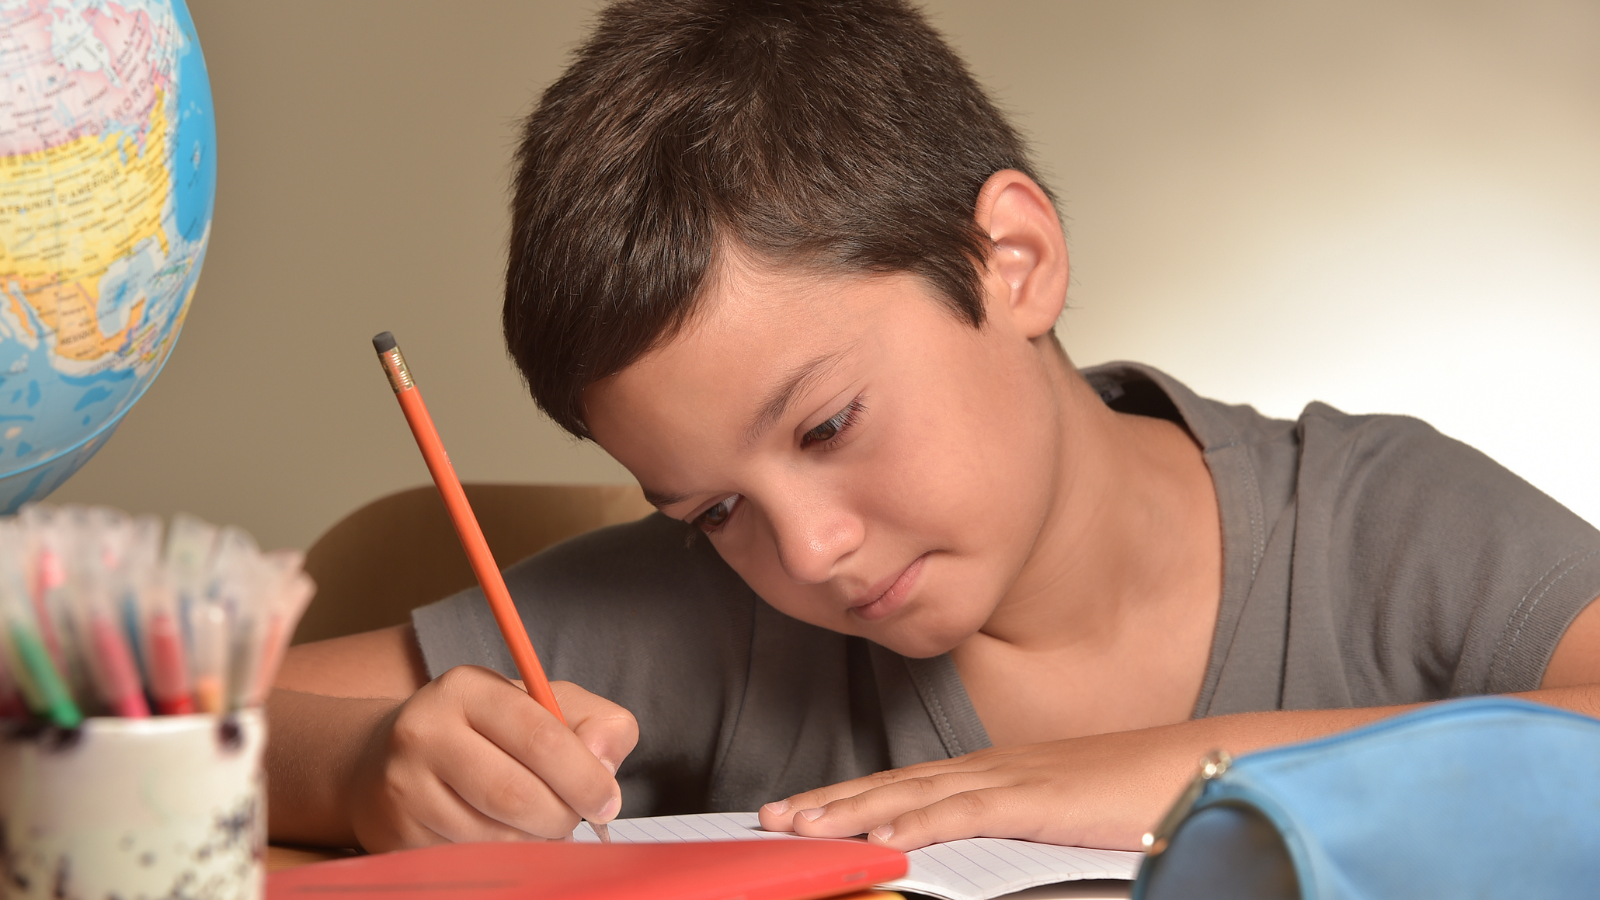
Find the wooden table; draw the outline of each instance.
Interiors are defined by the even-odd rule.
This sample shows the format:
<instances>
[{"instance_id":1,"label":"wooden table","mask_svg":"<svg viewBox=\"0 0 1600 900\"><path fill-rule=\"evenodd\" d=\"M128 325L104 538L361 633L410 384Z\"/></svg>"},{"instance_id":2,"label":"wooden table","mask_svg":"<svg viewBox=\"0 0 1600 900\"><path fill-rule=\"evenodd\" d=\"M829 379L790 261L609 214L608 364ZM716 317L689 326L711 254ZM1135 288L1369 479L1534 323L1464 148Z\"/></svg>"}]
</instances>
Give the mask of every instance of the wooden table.
<instances>
[{"instance_id":1,"label":"wooden table","mask_svg":"<svg viewBox=\"0 0 1600 900\"><path fill-rule=\"evenodd\" d=\"M312 863L342 858L352 855L354 851L275 845L268 845L264 864L268 873Z\"/></svg>"}]
</instances>

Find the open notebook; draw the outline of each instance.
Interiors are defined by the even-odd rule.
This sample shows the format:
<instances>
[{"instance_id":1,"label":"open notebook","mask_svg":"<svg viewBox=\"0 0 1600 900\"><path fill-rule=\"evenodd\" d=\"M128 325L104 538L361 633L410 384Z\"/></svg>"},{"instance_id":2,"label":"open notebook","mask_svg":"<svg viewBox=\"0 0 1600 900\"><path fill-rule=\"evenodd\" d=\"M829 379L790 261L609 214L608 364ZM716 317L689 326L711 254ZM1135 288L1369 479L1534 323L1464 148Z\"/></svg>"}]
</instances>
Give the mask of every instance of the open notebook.
<instances>
[{"instance_id":1,"label":"open notebook","mask_svg":"<svg viewBox=\"0 0 1600 900\"><path fill-rule=\"evenodd\" d=\"M1142 854L1134 852L1075 848L1021 841L983 838L939 844L909 853L910 866L906 877L881 885L888 889L909 891L949 900L985 900L1036 886L1085 879L1133 879ZM613 841L631 843L748 840L807 840L793 835L761 831L756 813L726 813L616 820L609 825ZM595 842L599 840L585 822L573 835L578 842Z\"/></svg>"}]
</instances>

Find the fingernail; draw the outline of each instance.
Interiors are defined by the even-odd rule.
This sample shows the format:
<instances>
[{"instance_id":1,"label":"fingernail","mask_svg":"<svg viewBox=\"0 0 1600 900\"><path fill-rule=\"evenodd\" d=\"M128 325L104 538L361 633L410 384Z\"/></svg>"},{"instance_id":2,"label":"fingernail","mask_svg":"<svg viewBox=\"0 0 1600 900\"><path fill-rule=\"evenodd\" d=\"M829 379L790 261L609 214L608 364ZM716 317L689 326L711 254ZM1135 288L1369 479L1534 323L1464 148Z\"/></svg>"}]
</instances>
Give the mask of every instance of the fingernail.
<instances>
[{"instance_id":1,"label":"fingernail","mask_svg":"<svg viewBox=\"0 0 1600 900\"><path fill-rule=\"evenodd\" d=\"M789 802L785 799L771 802L764 805L764 809L774 815L781 815L788 811L789 807Z\"/></svg>"},{"instance_id":2,"label":"fingernail","mask_svg":"<svg viewBox=\"0 0 1600 900\"><path fill-rule=\"evenodd\" d=\"M608 821L616 817L620 810L621 800L620 796L611 799L605 804L594 818L599 820Z\"/></svg>"},{"instance_id":3,"label":"fingernail","mask_svg":"<svg viewBox=\"0 0 1600 900\"><path fill-rule=\"evenodd\" d=\"M825 809L821 808L814 808L799 811L798 815L803 817L808 821L814 821L819 818L825 813Z\"/></svg>"},{"instance_id":4,"label":"fingernail","mask_svg":"<svg viewBox=\"0 0 1600 900\"><path fill-rule=\"evenodd\" d=\"M894 833L893 825L885 824L873 830L870 835L872 837L883 843L887 843Z\"/></svg>"}]
</instances>

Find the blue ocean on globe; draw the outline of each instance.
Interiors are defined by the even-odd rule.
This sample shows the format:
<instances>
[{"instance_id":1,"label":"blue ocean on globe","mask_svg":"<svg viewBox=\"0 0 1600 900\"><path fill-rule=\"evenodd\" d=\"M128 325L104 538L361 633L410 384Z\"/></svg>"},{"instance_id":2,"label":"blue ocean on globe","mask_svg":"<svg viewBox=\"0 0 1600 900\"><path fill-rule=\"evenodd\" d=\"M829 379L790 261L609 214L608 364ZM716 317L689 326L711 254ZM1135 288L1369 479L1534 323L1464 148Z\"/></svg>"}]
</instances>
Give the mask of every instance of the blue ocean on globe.
<instances>
[{"instance_id":1,"label":"blue ocean on globe","mask_svg":"<svg viewBox=\"0 0 1600 900\"><path fill-rule=\"evenodd\" d=\"M216 182L216 130L210 85L194 24L183 0L0 0L0 513L51 493L99 450L163 368L178 337L198 280L211 230Z\"/></svg>"}]
</instances>

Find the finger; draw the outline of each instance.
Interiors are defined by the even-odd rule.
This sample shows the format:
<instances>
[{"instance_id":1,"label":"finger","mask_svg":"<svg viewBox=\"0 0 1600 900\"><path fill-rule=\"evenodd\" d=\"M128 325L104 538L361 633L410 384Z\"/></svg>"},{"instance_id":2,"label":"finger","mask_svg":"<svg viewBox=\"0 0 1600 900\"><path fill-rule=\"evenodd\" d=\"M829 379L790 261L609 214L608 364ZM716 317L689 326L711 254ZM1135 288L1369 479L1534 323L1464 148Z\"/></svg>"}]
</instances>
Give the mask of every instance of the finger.
<instances>
[{"instance_id":1,"label":"finger","mask_svg":"<svg viewBox=\"0 0 1600 900\"><path fill-rule=\"evenodd\" d=\"M793 818L794 833L812 837L845 837L867 833L911 811L923 808L956 794L984 787L993 782L982 773L966 772L948 772L915 777L907 777L850 796L842 797L821 807L797 810Z\"/></svg>"},{"instance_id":2,"label":"finger","mask_svg":"<svg viewBox=\"0 0 1600 900\"><path fill-rule=\"evenodd\" d=\"M371 853L377 853L417 848L450 842L449 840L418 820L416 813L429 807L428 798L424 796L422 802L413 803L408 808L385 810L388 814L375 817L369 815L352 823L359 847Z\"/></svg>"},{"instance_id":3,"label":"finger","mask_svg":"<svg viewBox=\"0 0 1600 900\"><path fill-rule=\"evenodd\" d=\"M392 831L384 836L388 839L379 844L371 845L364 838L361 842L362 849L371 853L388 852L394 850L413 849L452 842L449 839L413 818L407 816L403 822L396 823Z\"/></svg>"},{"instance_id":4,"label":"finger","mask_svg":"<svg viewBox=\"0 0 1600 900\"><path fill-rule=\"evenodd\" d=\"M478 678L443 687L460 691L460 705L472 730L483 736L541 779L559 799L583 818L608 822L620 810L621 794L615 778L575 733L510 681L495 676L493 680Z\"/></svg>"},{"instance_id":5,"label":"finger","mask_svg":"<svg viewBox=\"0 0 1600 900\"><path fill-rule=\"evenodd\" d=\"M438 812L429 820L430 826L457 840L516 840L530 837L557 838L570 834L579 821L579 816L540 776L495 743L473 729L462 728L462 737L441 750L433 769L437 779L459 806L467 807L448 817ZM498 828L510 832L504 837L490 836ZM453 837L464 832L474 835L469 838ZM450 804L435 804L442 809Z\"/></svg>"},{"instance_id":6,"label":"finger","mask_svg":"<svg viewBox=\"0 0 1600 900\"><path fill-rule=\"evenodd\" d=\"M390 803L404 814L401 821L416 821L453 840L513 840L534 837L559 837L571 832L578 815L536 774L475 728L467 718L468 708L485 698L531 705L531 700L492 670L463 667L440 677L399 710L389 732L390 758L384 778ZM404 835L403 843L427 842L427 836Z\"/></svg>"},{"instance_id":7,"label":"finger","mask_svg":"<svg viewBox=\"0 0 1600 900\"><path fill-rule=\"evenodd\" d=\"M473 806L471 802L442 781L438 781L429 802L421 805L415 812L416 825L437 837L432 843L450 842L455 843L478 842L525 841L538 839L545 836L524 831L488 815Z\"/></svg>"},{"instance_id":8,"label":"finger","mask_svg":"<svg viewBox=\"0 0 1600 900\"><path fill-rule=\"evenodd\" d=\"M615 774L623 761L637 745L639 733L636 719L627 709L569 682L553 682L552 686L571 729L611 773Z\"/></svg>"},{"instance_id":9,"label":"finger","mask_svg":"<svg viewBox=\"0 0 1600 900\"><path fill-rule=\"evenodd\" d=\"M377 810L368 808L353 823L360 846L372 853L428 846L456 841L527 840L533 836L486 816L474 809L439 778L426 760L413 759L395 759L380 777L387 787L377 799ZM415 729L402 726L403 740L410 740ZM438 747L447 754L455 751L447 740ZM486 744L480 735L476 741ZM469 732L464 726L458 731Z\"/></svg>"},{"instance_id":10,"label":"finger","mask_svg":"<svg viewBox=\"0 0 1600 900\"><path fill-rule=\"evenodd\" d=\"M795 815L800 811L823 808L838 800L875 790L907 780L928 777L949 769L951 760L939 760L896 769L883 771L851 780L804 792L762 806L758 813L763 829L771 831L793 831Z\"/></svg>"},{"instance_id":11,"label":"finger","mask_svg":"<svg viewBox=\"0 0 1600 900\"><path fill-rule=\"evenodd\" d=\"M549 683L568 726L614 776L621 763L637 744L638 730L636 719L628 710L571 682L556 681ZM523 680L512 680L513 684L525 689Z\"/></svg>"},{"instance_id":12,"label":"finger","mask_svg":"<svg viewBox=\"0 0 1600 900\"><path fill-rule=\"evenodd\" d=\"M868 842L904 851L909 851L935 843L978 837L1032 839L1040 831L1040 822L1048 819L1050 810L1040 809L1040 792L1035 789L1008 786L965 791L953 794L923 807L911 810L868 832Z\"/></svg>"}]
</instances>

